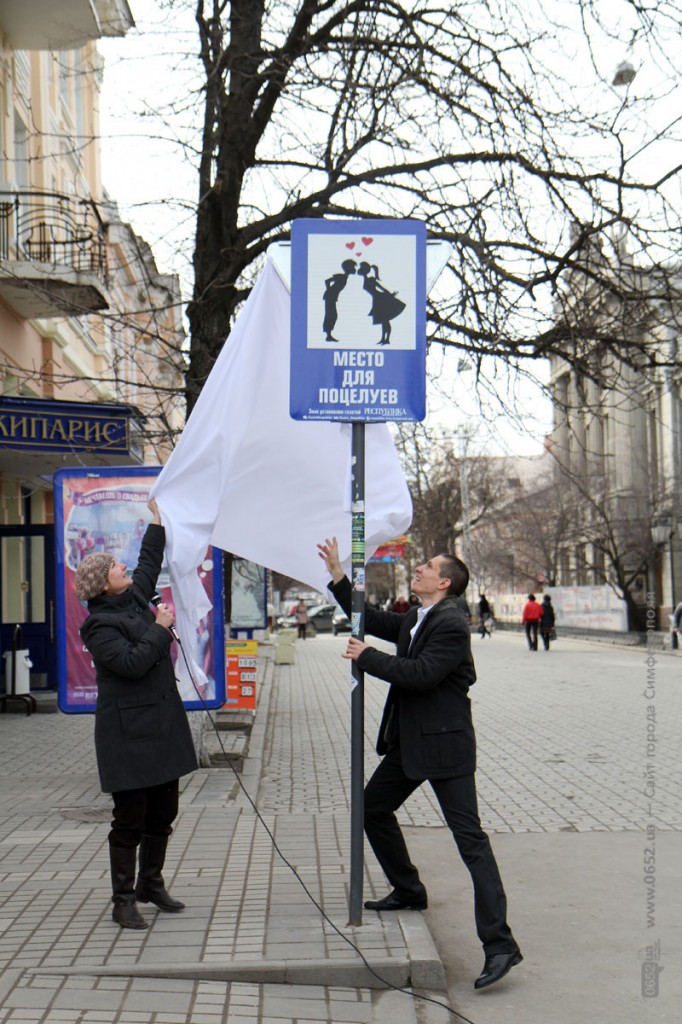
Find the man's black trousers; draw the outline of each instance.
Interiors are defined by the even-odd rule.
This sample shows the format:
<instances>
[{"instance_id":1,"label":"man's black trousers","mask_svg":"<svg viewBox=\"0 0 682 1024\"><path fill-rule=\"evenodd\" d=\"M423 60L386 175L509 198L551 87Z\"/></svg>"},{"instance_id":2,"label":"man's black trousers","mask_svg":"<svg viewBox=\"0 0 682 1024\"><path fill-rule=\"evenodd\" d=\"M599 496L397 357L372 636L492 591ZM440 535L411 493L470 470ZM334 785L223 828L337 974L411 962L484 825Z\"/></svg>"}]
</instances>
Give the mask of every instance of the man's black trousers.
<instances>
[{"instance_id":1,"label":"man's black trousers","mask_svg":"<svg viewBox=\"0 0 682 1024\"><path fill-rule=\"evenodd\" d=\"M529 649L532 651L538 651L538 620L525 622L525 628Z\"/></svg>"},{"instance_id":2,"label":"man's black trousers","mask_svg":"<svg viewBox=\"0 0 682 1024\"><path fill-rule=\"evenodd\" d=\"M507 924L506 896L489 840L480 825L474 775L453 778L429 780L462 858L471 875L474 891L475 917L477 932L486 954L517 951L518 947ZM422 897L425 891L416 867L412 864L395 812L422 783L407 777L403 771L399 746L394 746L381 761L365 789L365 832L380 865L397 894L404 897Z\"/></svg>"}]
</instances>

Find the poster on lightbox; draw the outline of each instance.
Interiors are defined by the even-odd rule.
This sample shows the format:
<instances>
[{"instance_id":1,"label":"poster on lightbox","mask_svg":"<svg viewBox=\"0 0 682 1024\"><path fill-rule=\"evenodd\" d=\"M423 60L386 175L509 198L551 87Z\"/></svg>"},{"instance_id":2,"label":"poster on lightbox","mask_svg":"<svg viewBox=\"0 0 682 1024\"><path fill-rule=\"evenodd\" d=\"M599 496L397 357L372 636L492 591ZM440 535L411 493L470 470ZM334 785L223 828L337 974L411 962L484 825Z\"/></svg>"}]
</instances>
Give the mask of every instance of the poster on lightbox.
<instances>
[{"instance_id":1,"label":"poster on lightbox","mask_svg":"<svg viewBox=\"0 0 682 1024\"><path fill-rule=\"evenodd\" d=\"M58 702L60 710L71 714L95 711L97 692L94 664L83 644L78 630L88 613L86 606L78 600L75 590L75 574L79 564L90 553L103 552L126 564L131 572L136 566L144 533L153 516L147 506L150 490L161 467L100 467L59 470L54 477L55 511L55 537L57 580ZM207 681L197 694L186 684L179 686L185 706L189 710L220 707L225 701L225 670L222 580L222 552L211 548L197 571L213 607L197 629L191 660L203 670ZM173 599L165 560L157 586L163 600L173 608ZM171 652L177 675L182 679L186 672L178 644L174 642Z\"/></svg>"},{"instance_id":2,"label":"poster on lightbox","mask_svg":"<svg viewBox=\"0 0 682 1024\"><path fill-rule=\"evenodd\" d=\"M243 630L264 629L267 625L267 593L266 570L261 566L248 560L236 557L232 561L231 594L231 608L230 625L233 633Z\"/></svg>"}]
</instances>

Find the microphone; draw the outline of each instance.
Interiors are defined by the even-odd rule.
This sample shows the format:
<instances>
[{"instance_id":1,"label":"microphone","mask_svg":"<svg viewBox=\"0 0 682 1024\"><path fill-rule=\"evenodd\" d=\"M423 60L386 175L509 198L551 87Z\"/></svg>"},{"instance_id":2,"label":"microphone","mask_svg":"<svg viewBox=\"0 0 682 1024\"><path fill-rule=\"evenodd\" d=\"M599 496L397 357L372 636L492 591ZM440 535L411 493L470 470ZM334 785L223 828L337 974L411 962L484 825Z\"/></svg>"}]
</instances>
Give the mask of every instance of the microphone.
<instances>
[{"instance_id":1,"label":"microphone","mask_svg":"<svg viewBox=\"0 0 682 1024\"><path fill-rule=\"evenodd\" d=\"M157 607L162 603L163 599L161 594L157 591L152 596L150 599L150 603ZM173 623L168 628L171 634L177 643L181 644L180 638Z\"/></svg>"}]
</instances>

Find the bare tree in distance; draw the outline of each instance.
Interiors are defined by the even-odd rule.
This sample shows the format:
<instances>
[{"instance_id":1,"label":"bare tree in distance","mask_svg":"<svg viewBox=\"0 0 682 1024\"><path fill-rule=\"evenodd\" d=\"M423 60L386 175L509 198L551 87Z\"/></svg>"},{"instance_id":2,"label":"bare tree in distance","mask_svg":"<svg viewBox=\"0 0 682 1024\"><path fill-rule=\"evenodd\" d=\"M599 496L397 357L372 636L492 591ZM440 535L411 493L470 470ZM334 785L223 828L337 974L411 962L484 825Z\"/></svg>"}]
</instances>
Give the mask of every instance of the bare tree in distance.
<instances>
[{"instance_id":1,"label":"bare tree in distance","mask_svg":"<svg viewBox=\"0 0 682 1024\"><path fill-rule=\"evenodd\" d=\"M496 471L497 462L466 447L466 455L458 454L453 437L420 424L399 424L396 443L412 498L413 514L407 555L408 571L411 575L414 566L437 553L453 551L458 541L465 559L471 553L464 550L464 522L473 528L491 516L499 505L504 481ZM462 487L464 473L466 477L466 495Z\"/></svg>"},{"instance_id":2,"label":"bare tree in distance","mask_svg":"<svg viewBox=\"0 0 682 1024\"><path fill-rule=\"evenodd\" d=\"M193 296L188 309L191 338L186 394L191 409L272 242L287 238L293 218L414 216L427 222L430 236L453 244L453 257L428 310L430 341L465 351L479 372L488 356L512 363L561 353L590 372L588 353L595 347L642 366L663 364L670 356L630 327L631 311L640 307L653 265L667 283L674 278L680 207L677 198L680 165L673 155L681 124L675 109L665 124L664 98L674 83L680 12L672 1L659 0L644 7L621 0L617 20L606 24L603 5L581 0L544 9L532 0L511 0L494 11L473 0L445 4L436 0L275 0L194 0L203 81ZM575 265L615 301L613 314L598 324L569 306L553 321L561 280ZM661 69L655 84L611 86L619 36L636 34L641 60ZM619 275L617 254L625 252L643 276ZM605 259L586 266L585 250L597 245ZM610 54L608 67L600 66L596 55L605 47ZM664 303L658 314L668 320L676 313ZM166 0L171 14L184 0Z\"/></svg>"},{"instance_id":3,"label":"bare tree in distance","mask_svg":"<svg viewBox=\"0 0 682 1024\"><path fill-rule=\"evenodd\" d=\"M491 593L515 593L536 589L545 585L556 586L560 579L561 547L570 542L576 523L576 505L574 492L546 483L546 476L533 478L528 482L515 481L516 487L506 489L501 502L472 532L470 544L470 557L472 576L479 589Z\"/></svg>"}]
</instances>

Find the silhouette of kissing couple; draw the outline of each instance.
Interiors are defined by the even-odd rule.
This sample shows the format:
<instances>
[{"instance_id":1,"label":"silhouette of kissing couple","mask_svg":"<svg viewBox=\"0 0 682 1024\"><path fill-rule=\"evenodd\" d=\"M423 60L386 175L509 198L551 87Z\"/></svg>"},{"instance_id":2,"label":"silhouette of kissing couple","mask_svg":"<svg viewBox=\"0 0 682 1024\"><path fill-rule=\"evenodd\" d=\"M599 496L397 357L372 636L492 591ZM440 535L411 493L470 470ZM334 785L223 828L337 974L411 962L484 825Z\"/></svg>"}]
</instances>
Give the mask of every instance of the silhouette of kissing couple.
<instances>
[{"instance_id":1,"label":"silhouette of kissing couple","mask_svg":"<svg viewBox=\"0 0 682 1024\"><path fill-rule=\"evenodd\" d=\"M377 266L362 261L359 265L353 259L347 259L341 263L341 272L334 274L325 280L325 289L323 294L324 308L324 316L322 328L327 342L336 342L333 331L338 319L338 299L348 282L350 276L356 274L363 278L363 288L372 298L372 305L368 314L373 324L381 326L382 332L379 345L390 345L391 321L401 314L406 304L400 300L395 292L390 292L381 283Z\"/></svg>"}]
</instances>

